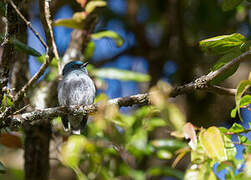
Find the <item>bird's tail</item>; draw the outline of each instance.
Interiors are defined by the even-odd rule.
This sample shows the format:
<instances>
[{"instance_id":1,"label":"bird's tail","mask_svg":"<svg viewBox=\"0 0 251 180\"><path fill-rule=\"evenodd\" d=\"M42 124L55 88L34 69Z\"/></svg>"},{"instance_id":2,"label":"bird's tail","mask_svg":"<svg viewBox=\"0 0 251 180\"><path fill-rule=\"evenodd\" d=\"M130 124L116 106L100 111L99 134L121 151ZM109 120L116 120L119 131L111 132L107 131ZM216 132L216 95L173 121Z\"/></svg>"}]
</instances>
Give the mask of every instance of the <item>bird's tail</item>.
<instances>
[{"instance_id":1,"label":"bird's tail","mask_svg":"<svg viewBox=\"0 0 251 180\"><path fill-rule=\"evenodd\" d=\"M83 131L86 125L88 117L87 115L84 115L81 122L80 121L80 125L74 127L71 123L71 134L80 135L81 133L81 131Z\"/></svg>"}]
</instances>

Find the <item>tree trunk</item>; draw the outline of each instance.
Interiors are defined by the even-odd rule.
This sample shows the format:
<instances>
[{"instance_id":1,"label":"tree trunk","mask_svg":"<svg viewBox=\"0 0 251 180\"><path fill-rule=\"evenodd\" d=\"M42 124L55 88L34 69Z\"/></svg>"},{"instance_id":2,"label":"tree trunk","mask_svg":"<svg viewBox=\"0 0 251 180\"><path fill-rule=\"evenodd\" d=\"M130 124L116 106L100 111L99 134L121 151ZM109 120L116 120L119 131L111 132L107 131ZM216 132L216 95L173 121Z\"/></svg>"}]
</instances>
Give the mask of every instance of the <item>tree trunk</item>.
<instances>
[{"instance_id":1,"label":"tree trunk","mask_svg":"<svg viewBox=\"0 0 251 180\"><path fill-rule=\"evenodd\" d=\"M51 135L51 127L49 121L48 123L39 125L29 126L25 127L25 132L26 136L25 141L25 152L24 156L25 160L25 180L48 180L49 178L49 172L50 168L49 161L49 146Z\"/></svg>"}]
</instances>

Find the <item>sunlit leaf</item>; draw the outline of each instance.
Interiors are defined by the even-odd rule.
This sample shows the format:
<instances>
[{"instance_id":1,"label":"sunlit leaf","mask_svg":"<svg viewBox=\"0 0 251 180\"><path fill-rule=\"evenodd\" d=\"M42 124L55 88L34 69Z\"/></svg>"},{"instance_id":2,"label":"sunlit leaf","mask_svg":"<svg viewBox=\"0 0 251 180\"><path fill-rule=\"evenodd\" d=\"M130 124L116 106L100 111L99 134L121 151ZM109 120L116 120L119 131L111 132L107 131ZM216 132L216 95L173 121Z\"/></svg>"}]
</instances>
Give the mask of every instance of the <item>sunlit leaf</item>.
<instances>
[{"instance_id":1,"label":"sunlit leaf","mask_svg":"<svg viewBox=\"0 0 251 180\"><path fill-rule=\"evenodd\" d=\"M162 149L160 150L158 150L157 153L157 157L161 159L171 159L172 157L172 153L166 150Z\"/></svg>"},{"instance_id":2,"label":"sunlit leaf","mask_svg":"<svg viewBox=\"0 0 251 180\"><path fill-rule=\"evenodd\" d=\"M194 126L190 123L186 123L184 127L184 136L186 139L190 139L190 142L187 144L194 150L195 150L197 145L197 138Z\"/></svg>"},{"instance_id":3,"label":"sunlit leaf","mask_svg":"<svg viewBox=\"0 0 251 180\"><path fill-rule=\"evenodd\" d=\"M245 80L241 81L237 87L237 92L235 98L236 106L239 117L241 121L243 121L240 113L240 106L241 98L244 93L251 85L251 81L249 80Z\"/></svg>"},{"instance_id":4,"label":"sunlit leaf","mask_svg":"<svg viewBox=\"0 0 251 180\"><path fill-rule=\"evenodd\" d=\"M150 80L150 76L148 74L144 74L131 71L126 70L122 70L113 68L100 68L92 71L92 74L97 77L101 78L116 79L126 81L146 82Z\"/></svg>"},{"instance_id":5,"label":"sunlit leaf","mask_svg":"<svg viewBox=\"0 0 251 180\"><path fill-rule=\"evenodd\" d=\"M248 154L246 160L244 170L245 175L249 178L251 177L251 154Z\"/></svg>"},{"instance_id":6,"label":"sunlit leaf","mask_svg":"<svg viewBox=\"0 0 251 180\"><path fill-rule=\"evenodd\" d=\"M232 9L239 5L241 3L242 3L243 0L224 0L223 5L222 7L223 11L227 11Z\"/></svg>"},{"instance_id":7,"label":"sunlit leaf","mask_svg":"<svg viewBox=\"0 0 251 180\"><path fill-rule=\"evenodd\" d=\"M83 25L82 23L77 21L73 19L67 18L69 19L61 19L57 20L52 23L53 26L62 26L70 28L78 29L82 29Z\"/></svg>"},{"instance_id":8,"label":"sunlit leaf","mask_svg":"<svg viewBox=\"0 0 251 180\"><path fill-rule=\"evenodd\" d=\"M45 55L40 55L42 56L37 57L37 59L40 63L44 63L46 60ZM58 66L57 61L55 57L53 57L52 62L51 60L50 66L57 67Z\"/></svg>"},{"instance_id":9,"label":"sunlit leaf","mask_svg":"<svg viewBox=\"0 0 251 180\"><path fill-rule=\"evenodd\" d=\"M1 144L9 148L11 148L16 149L21 148L23 147L21 138L18 135L14 134L1 133L0 136L0 144Z\"/></svg>"},{"instance_id":10,"label":"sunlit leaf","mask_svg":"<svg viewBox=\"0 0 251 180\"><path fill-rule=\"evenodd\" d=\"M83 22L87 17L87 13L85 12L76 12L75 14L74 12L72 19L77 22L77 23L82 24ZM83 29L83 24L82 27Z\"/></svg>"},{"instance_id":11,"label":"sunlit leaf","mask_svg":"<svg viewBox=\"0 0 251 180\"><path fill-rule=\"evenodd\" d=\"M183 148L187 147L187 144L185 142L175 139L158 139L160 140L155 140L151 141L152 146L158 149L162 148L172 152L177 150Z\"/></svg>"},{"instance_id":12,"label":"sunlit leaf","mask_svg":"<svg viewBox=\"0 0 251 180\"><path fill-rule=\"evenodd\" d=\"M79 162L80 160L80 156L84 149L85 152L92 153L96 151L94 146L89 142L88 142L84 136L78 135L73 135L69 137L69 138L62 146L60 154L61 155L61 159L63 164L69 167L74 168L78 167Z\"/></svg>"},{"instance_id":13,"label":"sunlit leaf","mask_svg":"<svg viewBox=\"0 0 251 180\"><path fill-rule=\"evenodd\" d=\"M186 120L186 118L181 110L174 104L169 103L166 107L167 107L166 109L168 112L169 118L167 120L170 124L173 129L177 131L183 132L183 128L185 124Z\"/></svg>"},{"instance_id":14,"label":"sunlit leaf","mask_svg":"<svg viewBox=\"0 0 251 180\"><path fill-rule=\"evenodd\" d=\"M146 149L147 141L147 133L143 128L139 128L141 129L138 129L136 133L131 137L128 143L131 145L132 145L138 149L139 150L144 150Z\"/></svg>"},{"instance_id":15,"label":"sunlit leaf","mask_svg":"<svg viewBox=\"0 0 251 180\"><path fill-rule=\"evenodd\" d=\"M206 130L202 130L199 135L199 138L202 146L205 151L209 157L221 161L227 160L227 156L222 137L220 132L217 127L213 126Z\"/></svg>"},{"instance_id":16,"label":"sunlit leaf","mask_svg":"<svg viewBox=\"0 0 251 180\"><path fill-rule=\"evenodd\" d=\"M240 108L244 107L250 104L251 104L251 95L244 95L241 99L240 104ZM231 111L231 117L234 118L236 117L237 109L237 107L235 108Z\"/></svg>"},{"instance_id":17,"label":"sunlit leaf","mask_svg":"<svg viewBox=\"0 0 251 180\"><path fill-rule=\"evenodd\" d=\"M85 52L85 57L86 59L90 59L92 57L95 50L95 43L92 41L90 41L87 45Z\"/></svg>"},{"instance_id":18,"label":"sunlit leaf","mask_svg":"<svg viewBox=\"0 0 251 180\"><path fill-rule=\"evenodd\" d=\"M91 1L87 3L85 8L86 12L90 13L94 11L94 9L98 7L102 7L106 6L106 2L101 0L97 0L95 1Z\"/></svg>"},{"instance_id":19,"label":"sunlit leaf","mask_svg":"<svg viewBox=\"0 0 251 180\"><path fill-rule=\"evenodd\" d=\"M124 41L122 37L117 33L113 31L102 31L100 32L91 34L91 38L94 39L106 38L110 38L114 40L114 41L117 46L117 47L121 47L123 45Z\"/></svg>"},{"instance_id":20,"label":"sunlit leaf","mask_svg":"<svg viewBox=\"0 0 251 180\"><path fill-rule=\"evenodd\" d=\"M239 124L235 123L234 123L230 129L229 128L228 132L239 133L244 131L245 130L243 126Z\"/></svg>"},{"instance_id":21,"label":"sunlit leaf","mask_svg":"<svg viewBox=\"0 0 251 180\"><path fill-rule=\"evenodd\" d=\"M242 45L242 44L246 42L246 38L240 34L238 33L233 33L235 34L228 35L224 35L211 38L200 41L200 46L203 51L210 54L224 54L236 47L238 47Z\"/></svg>"},{"instance_id":22,"label":"sunlit leaf","mask_svg":"<svg viewBox=\"0 0 251 180\"><path fill-rule=\"evenodd\" d=\"M203 163L198 165L196 164L192 165L186 172L184 180L203 180L201 179L206 180L217 180L216 176L215 175L212 170L212 168L210 162L205 162Z\"/></svg>"}]
</instances>

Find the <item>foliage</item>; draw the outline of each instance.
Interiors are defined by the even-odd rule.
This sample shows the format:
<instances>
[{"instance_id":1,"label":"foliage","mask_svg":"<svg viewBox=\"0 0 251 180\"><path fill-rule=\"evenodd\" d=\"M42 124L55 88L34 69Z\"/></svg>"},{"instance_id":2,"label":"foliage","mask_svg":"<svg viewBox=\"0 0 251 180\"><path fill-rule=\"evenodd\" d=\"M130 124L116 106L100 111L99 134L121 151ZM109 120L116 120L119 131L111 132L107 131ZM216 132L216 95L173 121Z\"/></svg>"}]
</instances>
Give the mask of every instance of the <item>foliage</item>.
<instances>
[{"instance_id":1,"label":"foliage","mask_svg":"<svg viewBox=\"0 0 251 180\"><path fill-rule=\"evenodd\" d=\"M211 180L217 179L218 171L227 170L226 179L251 179L251 141L247 138L247 134L251 129L247 129L241 124L235 123L229 128L211 126L207 128L197 127L186 120L186 115L170 97L172 86L160 80L156 85L149 90L151 105L136 107L131 114L124 114L120 112L120 107L106 104L108 98L104 93L97 96L95 101L100 105L97 113L92 115L83 135L74 135L64 138L58 153L61 165L73 170L79 180L92 179L115 179L128 178L139 180L170 176L177 179L194 180L206 179ZM220 55L219 59L211 68L211 72L216 72L225 65L251 49L249 39L238 32L214 37L200 41L199 45L205 53L213 55ZM105 79L115 79L123 81L148 82L152 79L149 75L131 71L112 68L99 68L90 65L87 69L96 82ZM98 0L87 1L83 0L75 0L83 10L73 14L72 18L53 21L53 26L63 26L75 29L83 29L84 21L97 9L106 6L106 1ZM231 111L231 117L236 118L236 113L242 121L241 108L249 109L251 98L250 94L245 94L251 85L251 74L248 80L242 80L237 87L235 98L236 107ZM111 38L118 47L123 47L124 39L117 33L113 31L102 31L90 34L84 54L87 59L92 58L96 47L93 40L104 38ZM22 148L22 140L19 134L1 133L0 138L0 144L9 148L18 149ZM30 55L36 56L38 61L42 63L46 60L45 56L13 37L9 41L18 50ZM211 81L209 85L215 85L224 81L237 71L239 64L238 63ZM50 64L50 69L44 80L51 83L57 76L58 66L55 57ZM244 0L223 0L222 9L226 11L235 9ZM60 118L55 118L52 123L55 134L65 135ZM5 92L1 105L2 112L13 104L10 94ZM178 167L182 158L190 156L190 166L183 172ZM237 149L237 145L244 146L243 159L236 159ZM0 173L12 172L14 174L14 170L5 166L0 161ZM159 131L165 133L152 136L153 132ZM146 164L146 160L154 162L161 162L156 165L152 163ZM0 9L4 9L4 3L0 2ZM15 172L22 179L23 173ZM0 36L1 41L5 38ZM238 140L234 141L235 136Z\"/></svg>"}]
</instances>

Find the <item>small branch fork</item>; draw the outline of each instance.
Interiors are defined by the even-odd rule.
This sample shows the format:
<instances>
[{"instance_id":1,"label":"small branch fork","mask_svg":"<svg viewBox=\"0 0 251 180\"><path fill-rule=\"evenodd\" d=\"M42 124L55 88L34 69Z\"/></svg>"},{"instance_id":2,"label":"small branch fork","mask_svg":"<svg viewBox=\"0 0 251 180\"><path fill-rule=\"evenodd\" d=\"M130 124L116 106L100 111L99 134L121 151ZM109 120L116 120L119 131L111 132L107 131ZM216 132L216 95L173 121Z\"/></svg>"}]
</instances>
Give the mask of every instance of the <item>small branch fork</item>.
<instances>
[{"instance_id":1,"label":"small branch fork","mask_svg":"<svg viewBox=\"0 0 251 180\"><path fill-rule=\"evenodd\" d=\"M50 17L49 2L48 0L39 1L40 3L41 16L42 23L44 28L48 46L46 44L34 29L29 21L25 19L25 18L17 8L15 4L14 4L12 0L8 0L17 13L24 21L40 41L46 49L46 59L38 71L23 87L14 97L13 100L13 105L7 108L6 108L4 112L0 114L0 123L3 123L4 119L5 119L15 111L17 106L22 99L29 88L43 75L46 69L52 60L53 58L53 53L54 53L57 59L59 64L58 65L60 72L61 70L61 65L59 61L59 57L56 46L52 29Z\"/></svg>"}]
</instances>

